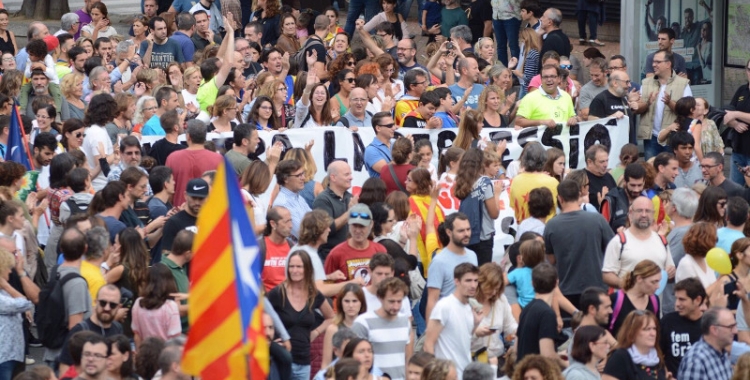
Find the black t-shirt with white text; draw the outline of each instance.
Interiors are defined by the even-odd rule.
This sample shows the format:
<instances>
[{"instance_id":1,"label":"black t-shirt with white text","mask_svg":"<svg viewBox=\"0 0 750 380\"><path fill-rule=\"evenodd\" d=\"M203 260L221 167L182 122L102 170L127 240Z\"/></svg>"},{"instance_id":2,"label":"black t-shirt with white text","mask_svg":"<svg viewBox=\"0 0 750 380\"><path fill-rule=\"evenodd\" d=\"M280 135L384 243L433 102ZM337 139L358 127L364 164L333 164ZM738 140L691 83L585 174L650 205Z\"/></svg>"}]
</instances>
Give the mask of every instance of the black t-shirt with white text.
<instances>
[{"instance_id":1,"label":"black t-shirt with white text","mask_svg":"<svg viewBox=\"0 0 750 380\"><path fill-rule=\"evenodd\" d=\"M700 319L692 321L679 315L678 312L672 312L662 317L661 322L660 345L664 358L667 369L674 374L676 374L682 359L692 345L699 340L701 336Z\"/></svg>"}]
</instances>

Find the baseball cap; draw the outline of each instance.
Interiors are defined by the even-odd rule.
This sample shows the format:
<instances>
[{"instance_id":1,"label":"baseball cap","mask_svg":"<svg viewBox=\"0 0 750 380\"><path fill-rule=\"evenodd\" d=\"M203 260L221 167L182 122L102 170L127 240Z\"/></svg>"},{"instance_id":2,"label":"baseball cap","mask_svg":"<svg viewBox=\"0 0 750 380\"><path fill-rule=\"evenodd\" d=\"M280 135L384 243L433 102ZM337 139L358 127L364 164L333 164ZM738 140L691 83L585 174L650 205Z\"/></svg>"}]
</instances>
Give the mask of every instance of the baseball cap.
<instances>
[{"instance_id":1,"label":"baseball cap","mask_svg":"<svg viewBox=\"0 0 750 380\"><path fill-rule=\"evenodd\" d=\"M186 193L188 196L200 198L206 198L209 193L209 187L208 183L204 180L200 178L194 178L189 181L186 188Z\"/></svg>"},{"instance_id":2,"label":"baseball cap","mask_svg":"<svg viewBox=\"0 0 750 380\"><path fill-rule=\"evenodd\" d=\"M350 211L349 219L347 224L357 224L365 226L369 226L372 222L372 215L369 207L365 204L360 203L354 206Z\"/></svg>"},{"instance_id":3,"label":"baseball cap","mask_svg":"<svg viewBox=\"0 0 750 380\"><path fill-rule=\"evenodd\" d=\"M59 45L59 41L58 38L52 35L48 35L43 38L43 41L46 43L47 47L47 51L50 52L54 51Z\"/></svg>"}]
</instances>

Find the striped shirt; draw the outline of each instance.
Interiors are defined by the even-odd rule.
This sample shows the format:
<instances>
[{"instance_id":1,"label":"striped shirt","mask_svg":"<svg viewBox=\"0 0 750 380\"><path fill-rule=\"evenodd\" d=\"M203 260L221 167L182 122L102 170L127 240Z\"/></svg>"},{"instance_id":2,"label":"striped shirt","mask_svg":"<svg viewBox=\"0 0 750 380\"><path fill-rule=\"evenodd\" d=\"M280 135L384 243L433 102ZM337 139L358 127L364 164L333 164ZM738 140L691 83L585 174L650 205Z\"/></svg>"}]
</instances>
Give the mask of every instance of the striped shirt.
<instances>
[{"instance_id":1,"label":"striped shirt","mask_svg":"<svg viewBox=\"0 0 750 380\"><path fill-rule=\"evenodd\" d=\"M352 329L357 335L370 341L373 347L374 361L374 366L379 368L393 380L401 380L405 379L405 373L406 359L405 355L406 345L410 343L411 324L408 317L400 315L392 320L388 320L377 315L374 310L370 310L359 316L355 319Z\"/></svg>"}]
</instances>

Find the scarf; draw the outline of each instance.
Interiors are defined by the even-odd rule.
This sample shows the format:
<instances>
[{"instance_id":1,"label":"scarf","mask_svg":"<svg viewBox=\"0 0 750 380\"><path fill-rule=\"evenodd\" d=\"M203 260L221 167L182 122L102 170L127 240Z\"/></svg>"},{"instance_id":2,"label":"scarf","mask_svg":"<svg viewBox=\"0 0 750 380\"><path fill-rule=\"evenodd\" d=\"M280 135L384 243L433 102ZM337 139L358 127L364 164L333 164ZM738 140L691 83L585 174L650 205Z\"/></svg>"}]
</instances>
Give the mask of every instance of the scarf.
<instances>
[{"instance_id":1,"label":"scarf","mask_svg":"<svg viewBox=\"0 0 750 380\"><path fill-rule=\"evenodd\" d=\"M661 363L655 348L651 348L646 355L641 354L634 345L627 349L634 363L639 365L643 365L649 367L653 367Z\"/></svg>"},{"instance_id":2,"label":"scarf","mask_svg":"<svg viewBox=\"0 0 750 380\"><path fill-rule=\"evenodd\" d=\"M432 257L432 252L427 252L425 244L426 238L426 225L427 215L431 199L430 195L413 195L409 196L410 213L419 215L425 223L422 224L421 230L418 236L418 251L426 274ZM434 224L436 229L444 220L444 215L442 210L440 207L436 207L435 214L436 212Z\"/></svg>"}]
</instances>

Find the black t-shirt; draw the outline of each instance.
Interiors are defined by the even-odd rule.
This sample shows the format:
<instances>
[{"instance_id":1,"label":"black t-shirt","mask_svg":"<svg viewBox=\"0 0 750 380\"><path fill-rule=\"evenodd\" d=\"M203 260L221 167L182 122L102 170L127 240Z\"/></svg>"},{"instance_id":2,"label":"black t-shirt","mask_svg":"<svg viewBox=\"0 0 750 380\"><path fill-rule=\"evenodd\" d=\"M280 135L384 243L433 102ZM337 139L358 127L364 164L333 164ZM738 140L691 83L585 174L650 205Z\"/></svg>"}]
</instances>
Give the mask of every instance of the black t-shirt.
<instances>
[{"instance_id":1,"label":"black t-shirt","mask_svg":"<svg viewBox=\"0 0 750 380\"><path fill-rule=\"evenodd\" d=\"M296 311L289 301L288 295L282 298L282 290L283 284L281 284L271 290L268 294L268 299L290 335L291 350L293 363L301 365L308 365L311 363L310 346L310 334L317 324L314 310L320 308L326 298L319 292L316 294L312 308L306 304L301 311Z\"/></svg>"},{"instance_id":2,"label":"black t-shirt","mask_svg":"<svg viewBox=\"0 0 750 380\"><path fill-rule=\"evenodd\" d=\"M171 251L173 241L178 232L191 226L195 226L197 218L189 214L183 210L174 215L168 219L164 226L162 240L161 238L162 250Z\"/></svg>"},{"instance_id":3,"label":"black t-shirt","mask_svg":"<svg viewBox=\"0 0 750 380\"><path fill-rule=\"evenodd\" d=\"M250 66L247 68L243 70L243 75L245 78L249 78L251 76L256 76L262 72L263 68L259 63L255 62L251 62Z\"/></svg>"},{"instance_id":4,"label":"black t-shirt","mask_svg":"<svg viewBox=\"0 0 750 380\"><path fill-rule=\"evenodd\" d=\"M608 117L618 111L620 111L632 117L626 98L617 97L608 90L605 90L596 95L590 104L589 113L592 116L600 118Z\"/></svg>"},{"instance_id":5,"label":"black t-shirt","mask_svg":"<svg viewBox=\"0 0 750 380\"><path fill-rule=\"evenodd\" d=\"M525 355L536 354L540 354L540 348L539 344L540 340L545 338L554 340L557 336L557 322L556 315L552 308L543 301L538 299L533 299L522 311L519 321L517 332L518 342L517 361L520 361Z\"/></svg>"},{"instance_id":6,"label":"black t-shirt","mask_svg":"<svg viewBox=\"0 0 750 380\"><path fill-rule=\"evenodd\" d=\"M402 127L405 128L426 128L427 122L427 121L421 118L411 115L413 116L406 116L403 123Z\"/></svg>"},{"instance_id":7,"label":"black t-shirt","mask_svg":"<svg viewBox=\"0 0 750 380\"><path fill-rule=\"evenodd\" d=\"M736 92L732 98L730 104L735 110L747 113L750 113L750 89L748 84L743 84ZM731 134L732 150L744 155L750 155L750 133L738 133L732 130Z\"/></svg>"},{"instance_id":8,"label":"black t-shirt","mask_svg":"<svg viewBox=\"0 0 750 380\"><path fill-rule=\"evenodd\" d=\"M187 146L180 143L172 143L165 138L154 142L148 154L157 161L157 165L161 165L162 166L166 164L167 157L173 152L187 148Z\"/></svg>"},{"instance_id":9,"label":"black t-shirt","mask_svg":"<svg viewBox=\"0 0 750 380\"><path fill-rule=\"evenodd\" d=\"M666 380L666 371L664 367L647 367L642 365L638 365L634 363L631 356L626 349L617 349L612 354L607 361L603 373L619 380L632 380L651 379ZM672 373L676 375L677 372Z\"/></svg>"},{"instance_id":10,"label":"black t-shirt","mask_svg":"<svg viewBox=\"0 0 750 380\"><path fill-rule=\"evenodd\" d=\"M262 32L261 45L264 46L268 44L272 45L276 44L278 39L280 30L279 25L280 15L276 15L268 18L262 18L258 20L262 25Z\"/></svg>"},{"instance_id":11,"label":"black t-shirt","mask_svg":"<svg viewBox=\"0 0 750 380\"><path fill-rule=\"evenodd\" d=\"M120 334L123 334L123 326L118 322L113 322L109 328L104 328L96 324L89 317L75 326L70 330L63 344L59 357L59 362L70 366L75 364L69 350L68 345L70 338L74 334L80 331L91 331L105 337L109 337Z\"/></svg>"},{"instance_id":12,"label":"black t-shirt","mask_svg":"<svg viewBox=\"0 0 750 380\"><path fill-rule=\"evenodd\" d=\"M468 15L468 25L472 34L472 40L471 45L474 45L484 34L484 23L487 21L492 21L492 17L493 11L489 0L477 0L470 3Z\"/></svg>"},{"instance_id":13,"label":"black t-shirt","mask_svg":"<svg viewBox=\"0 0 750 380\"><path fill-rule=\"evenodd\" d=\"M570 41L567 35L564 34L562 30L558 29L547 34L547 37L543 40L542 50L539 54L542 58L547 51L555 51L561 56L569 56L571 51ZM541 70L541 64L540 66L540 72Z\"/></svg>"},{"instance_id":14,"label":"black t-shirt","mask_svg":"<svg viewBox=\"0 0 750 380\"><path fill-rule=\"evenodd\" d=\"M616 189L617 185L614 179L610 173L607 173L603 176L597 176L592 173L586 169L585 171L589 180L589 202L599 211L600 205L598 199L598 195L602 190L605 185L610 191Z\"/></svg>"},{"instance_id":15,"label":"black t-shirt","mask_svg":"<svg viewBox=\"0 0 750 380\"><path fill-rule=\"evenodd\" d=\"M327 51L325 47L325 42L320 39L317 35L312 35L308 38L319 40L318 41L322 43L316 43L310 42L305 44L308 46L304 49L305 57L313 50L315 50L317 54L317 62L323 63L325 65L326 63ZM307 71L311 70L307 67ZM304 65L307 66L306 62Z\"/></svg>"},{"instance_id":16,"label":"black t-shirt","mask_svg":"<svg viewBox=\"0 0 750 380\"><path fill-rule=\"evenodd\" d=\"M727 177L723 183L717 186L725 190L727 197L737 196L742 198L749 202L750 202L750 189L742 186L734 182Z\"/></svg>"},{"instance_id":17,"label":"black t-shirt","mask_svg":"<svg viewBox=\"0 0 750 380\"><path fill-rule=\"evenodd\" d=\"M676 375L681 361L693 343L697 342L701 336L700 319L692 321L679 315L678 312L673 312L664 316L661 320L660 346L662 351L667 369Z\"/></svg>"},{"instance_id":18,"label":"black t-shirt","mask_svg":"<svg viewBox=\"0 0 750 380\"><path fill-rule=\"evenodd\" d=\"M610 320L608 326L611 324L613 318L616 318L614 326L610 331L612 335L616 337L619 330L629 313L637 309L632 303L627 294L623 294L623 298L622 305L618 314L616 316L614 313L610 316ZM659 318L658 308L659 301L658 297L655 297L656 303L656 308L652 301L650 296L647 304L646 309L650 311L656 315L657 319ZM611 293L610 297L613 310L616 308L616 300L618 292Z\"/></svg>"}]
</instances>

